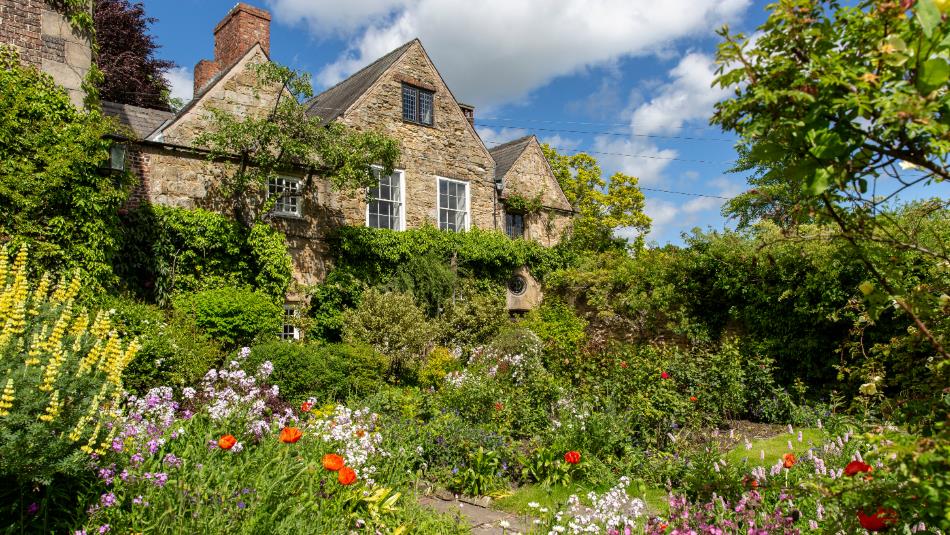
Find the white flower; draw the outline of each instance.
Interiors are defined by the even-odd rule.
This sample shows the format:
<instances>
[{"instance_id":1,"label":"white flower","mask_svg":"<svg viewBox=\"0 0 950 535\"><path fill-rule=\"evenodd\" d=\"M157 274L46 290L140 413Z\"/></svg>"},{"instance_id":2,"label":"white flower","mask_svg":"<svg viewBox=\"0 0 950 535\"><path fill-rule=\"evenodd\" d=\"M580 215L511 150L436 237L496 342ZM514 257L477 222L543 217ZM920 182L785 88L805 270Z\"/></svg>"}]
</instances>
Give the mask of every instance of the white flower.
<instances>
[{"instance_id":1,"label":"white flower","mask_svg":"<svg viewBox=\"0 0 950 535\"><path fill-rule=\"evenodd\" d=\"M510 527L509 521L503 520L499 523L499 525L501 528L506 529Z\"/></svg>"},{"instance_id":2,"label":"white flower","mask_svg":"<svg viewBox=\"0 0 950 535\"><path fill-rule=\"evenodd\" d=\"M540 507L540 504L537 502L530 502L526 505L531 508L536 508Z\"/></svg>"}]
</instances>

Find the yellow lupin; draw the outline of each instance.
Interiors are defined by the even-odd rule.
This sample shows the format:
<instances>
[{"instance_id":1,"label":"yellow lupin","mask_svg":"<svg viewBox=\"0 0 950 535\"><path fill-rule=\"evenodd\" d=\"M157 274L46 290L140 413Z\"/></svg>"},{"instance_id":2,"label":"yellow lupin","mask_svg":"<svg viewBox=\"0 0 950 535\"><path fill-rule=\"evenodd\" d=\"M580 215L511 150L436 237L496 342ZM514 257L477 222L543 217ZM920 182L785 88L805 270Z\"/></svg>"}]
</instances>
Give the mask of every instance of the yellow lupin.
<instances>
[{"instance_id":1,"label":"yellow lupin","mask_svg":"<svg viewBox=\"0 0 950 535\"><path fill-rule=\"evenodd\" d=\"M9 409L13 407L13 402L15 399L15 394L13 378L11 376L7 381L2 393L0 396L0 418L9 415ZM11 373L9 369L7 373Z\"/></svg>"},{"instance_id":2,"label":"yellow lupin","mask_svg":"<svg viewBox=\"0 0 950 535\"><path fill-rule=\"evenodd\" d=\"M38 417L40 420L46 422L50 422L56 419L59 415L63 406L63 402L59 400L59 391L57 390L52 393L49 404L48 404L44 413Z\"/></svg>"}]
</instances>

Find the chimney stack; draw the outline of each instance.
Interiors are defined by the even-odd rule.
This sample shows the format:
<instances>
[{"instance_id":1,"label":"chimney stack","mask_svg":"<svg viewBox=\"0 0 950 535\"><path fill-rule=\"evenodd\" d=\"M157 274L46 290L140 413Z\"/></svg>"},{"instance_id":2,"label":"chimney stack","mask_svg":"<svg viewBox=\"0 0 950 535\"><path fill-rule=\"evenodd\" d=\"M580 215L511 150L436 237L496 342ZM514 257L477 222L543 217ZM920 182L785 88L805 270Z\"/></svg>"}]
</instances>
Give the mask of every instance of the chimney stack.
<instances>
[{"instance_id":1,"label":"chimney stack","mask_svg":"<svg viewBox=\"0 0 950 535\"><path fill-rule=\"evenodd\" d=\"M201 60L194 68L194 94L197 96L207 83L222 71L227 69L240 59L253 46L259 42L265 53L269 55L271 17L268 11L239 2L214 29L215 44L213 60Z\"/></svg>"},{"instance_id":2,"label":"chimney stack","mask_svg":"<svg viewBox=\"0 0 950 535\"><path fill-rule=\"evenodd\" d=\"M475 107L471 105L465 104L460 102L458 103L465 117L474 129L475 115Z\"/></svg>"}]
</instances>

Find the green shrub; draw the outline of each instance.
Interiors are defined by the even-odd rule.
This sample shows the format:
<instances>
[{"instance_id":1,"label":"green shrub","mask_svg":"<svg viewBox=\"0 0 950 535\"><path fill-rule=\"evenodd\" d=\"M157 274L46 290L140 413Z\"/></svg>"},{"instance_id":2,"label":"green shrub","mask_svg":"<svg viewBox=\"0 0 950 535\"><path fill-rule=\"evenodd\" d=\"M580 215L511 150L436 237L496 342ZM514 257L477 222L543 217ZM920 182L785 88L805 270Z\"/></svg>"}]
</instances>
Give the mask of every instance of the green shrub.
<instances>
[{"instance_id":1,"label":"green shrub","mask_svg":"<svg viewBox=\"0 0 950 535\"><path fill-rule=\"evenodd\" d=\"M196 384L207 371L217 365L223 358L223 351L218 343L199 329L191 317L183 314L175 314L169 319L166 312L156 306L121 297L108 296L99 300L98 307L111 310L113 326L123 338L138 340L141 348L123 372L123 383L129 391L140 395L151 388L164 385L181 387Z\"/></svg>"},{"instance_id":2,"label":"green shrub","mask_svg":"<svg viewBox=\"0 0 950 535\"><path fill-rule=\"evenodd\" d=\"M88 454L105 455L117 430L112 424L119 415L117 410L123 394L122 371L138 350L136 342L125 343L111 327L108 312L91 314L77 305L76 297L81 287L78 275L70 281L63 279L54 287L45 275L36 285L27 279L27 254L24 246L10 269L6 249L0 249L0 358L3 364L0 374L0 529L13 528L6 521L19 518L24 496L44 504L43 511L56 511L54 504L73 501L89 474ZM47 526L47 531L66 531L64 526ZM15 531L24 531L21 523Z\"/></svg>"},{"instance_id":3,"label":"green shrub","mask_svg":"<svg viewBox=\"0 0 950 535\"><path fill-rule=\"evenodd\" d=\"M444 347L437 347L430 353L418 372L418 377L419 387L438 389L444 385L446 375L450 372L458 370L460 365L459 359L448 349Z\"/></svg>"},{"instance_id":4,"label":"green shrub","mask_svg":"<svg viewBox=\"0 0 950 535\"><path fill-rule=\"evenodd\" d=\"M176 314L182 314L192 319L196 325L229 349L249 345L256 340L271 340L277 337L283 323L284 311L270 296L245 288L224 287L187 294L178 294L173 299L173 304Z\"/></svg>"},{"instance_id":5,"label":"green shrub","mask_svg":"<svg viewBox=\"0 0 950 535\"><path fill-rule=\"evenodd\" d=\"M309 306L306 311L310 323L307 333L308 338L336 342L341 340L344 322L344 313L345 309L354 307L358 304L366 286L349 271L342 269L334 269L328 273L323 282L312 289L309 298Z\"/></svg>"},{"instance_id":6,"label":"green shrub","mask_svg":"<svg viewBox=\"0 0 950 535\"><path fill-rule=\"evenodd\" d=\"M83 280L90 286L109 286L115 281L112 266L118 247L119 222L117 211L125 201L133 180L131 173L109 173L98 168L108 159L111 140L105 137L112 129L111 121L96 110L82 111L73 106L66 91L48 75L22 63L16 53L3 45L0 49L0 236L15 247L22 243L30 244L32 261L44 269L56 272L67 272L78 269L87 275Z\"/></svg>"},{"instance_id":7,"label":"green shrub","mask_svg":"<svg viewBox=\"0 0 950 535\"><path fill-rule=\"evenodd\" d=\"M404 263L397 266L394 272L385 285L389 290L411 294L430 318L439 314L445 303L453 294L456 278L455 274L447 264L438 258L431 256L418 256L410 258Z\"/></svg>"},{"instance_id":8,"label":"green shrub","mask_svg":"<svg viewBox=\"0 0 950 535\"><path fill-rule=\"evenodd\" d=\"M505 327L510 324L503 287L496 284L489 284L482 290L474 281L468 280L461 287L457 297L446 304L443 314L439 319L440 341L445 346L461 349L464 354L468 354L473 348L485 345L496 336Z\"/></svg>"},{"instance_id":9,"label":"green shrub","mask_svg":"<svg viewBox=\"0 0 950 535\"><path fill-rule=\"evenodd\" d=\"M123 230L123 244L117 270L128 289L138 293L139 297L165 305L174 293L192 292L226 286L253 287L276 300L283 298L291 278L292 268L282 233L262 223L248 228L224 215L201 209L186 209L147 204L126 214Z\"/></svg>"},{"instance_id":10,"label":"green shrub","mask_svg":"<svg viewBox=\"0 0 950 535\"><path fill-rule=\"evenodd\" d=\"M399 293L382 293L375 289L370 289L364 293L358 307L344 312L344 323L343 338L349 343L364 343L373 346L376 350L392 359L393 371L398 374L414 371L430 349L435 335L434 330L421 310L410 295Z\"/></svg>"},{"instance_id":11,"label":"green shrub","mask_svg":"<svg viewBox=\"0 0 950 535\"><path fill-rule=\"evenodd\" d=\"M536 334L541 341L544 350L545 362L550 370L570 370L570 365L578 359L586 341L585 329L587 325L586 321L578 316L573 309L562 302L556 300L546 299L542 306L528 313L520 324Z\"/></svg>"},{"instance_id":12,"label":"green shrub","mask_svg":"<svg viewBox=\"0 0 950 535\"><path fill-rule=\"evenodd\" d=\"M342 401L350 396L362 397L379 390L384 384L384 375L388 365L387 359L372 348L364 345L297 343L277 341L253 347L248 358L249 369L257 369L264 361L270 361L274 369L269 381L278 386L283 399L296 403L309 399Z\"/></svg>"}]
</instances>

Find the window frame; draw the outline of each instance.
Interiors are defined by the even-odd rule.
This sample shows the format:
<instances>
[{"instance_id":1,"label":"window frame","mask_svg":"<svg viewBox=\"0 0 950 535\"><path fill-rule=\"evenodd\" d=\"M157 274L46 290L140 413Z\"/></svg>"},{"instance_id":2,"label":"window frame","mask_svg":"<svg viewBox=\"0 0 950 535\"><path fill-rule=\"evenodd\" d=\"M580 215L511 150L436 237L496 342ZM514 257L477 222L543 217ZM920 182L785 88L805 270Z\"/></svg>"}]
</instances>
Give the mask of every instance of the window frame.
<instances>
[{"instance_id":1,"label":"window frame","mask_svg":"<svg viewBox=\"0 0 950 535\"><path fill-rule=\"evenodd\" d=\"M399 194L400 194L398 223L399 228L390 230L403 231L406 229L406 188L405 171L401 169L394 169L393 174L388 176L398 175L399 179ZM379 198L373 199L369 198L369 191L367 191L367 200L365 212L365 226L371 228L384 228L382 227L370 227L370 205L374 202L379 202ZM372 169L378 172L380 178L382 178L382 166L372 165ZM387 199L385 202L394 202ZM377 190L378 188L378 180L377 182Z\"/></svg>"},{"instance_id":2,"label":"window frame","mask_svg":"<svg viewBox=\"0 0 950 535\"><path fill-rule=\"evenodd\" d=\"M415 124L431 127L435 125L435 92L431 90L403 82L401 86L401 98L402 108L401 112L403 121L409 122ZM425 122L421 120L422 113L421 108L422 99L421 97L422 93L430 95L430 122ZM412 92L413 113L411 118L407 118L406 109L406 94L407 90Z\"/></svg>"},{"instance_id":3,"label":"window frame","mask_svg":"<svg viewBox=\"0 0 950 535\"><path fill-rule=\"evenodd\" d=\"M296 325L287 322L288 316L294 318L300 318L300 310L297 305L286 303L283 308L284 312L280 334L278 333L279 339L283 341L296 341L301 339L301 329ZM289 328L291 332L287 332Z\"/></svg>"},{"instance_id":4,"label":"window frame","mask_svg":"<svg viewBox=\"0 0 950 535\"><path fill-rule=\"evenodd\" d=\"M465 215L464 228L455 231L468 231L471 227L471 189L470 182L441 176L436 176L436 186L435 190L436 200L436 210L437 224L440 230L450 231L452 229L442 228L442 221L441 214L443 209L441 202L440 186L442 181L450 183L461 184L464 186L465 196ZM455 212L460 211L450 208L444 208Z\"/></svg>"},{"instance_id":5,"label":"window frame","mask_svg":"<svg viewBox=\"0 0 950 535\"><path fill-rule=\"evenodd\" d=\"M281 217L296 218L303 218L303 198L301 186L302 178L288 175L279 175L268 181L267 187L267 199L276 194L271 192L272 187L278 187L283 188L280 193L280 197L276 202L270 214ZM291 198L295 198L296 212L281 209L283 202ZM287 187L287 182L292 182L295 186L293 195L287 195L285 191ZM278 181L284 181L283 185L278 185Z\"/></svg>"},{"instance_id":6,"label":"window frame","mask_svg":"<svg viewBox=\"0 0 950 535\"><path fill-rule=\"evenodd\" d=\"M509 213L505 212L505 233L509 238L514 239L525 238L526 224L526 219L524 214L519 214ZM511 234L512 227L511 223L514 218L520 218L520 227L521 233L516 236Z\"/></svg>"}]
</instances>

